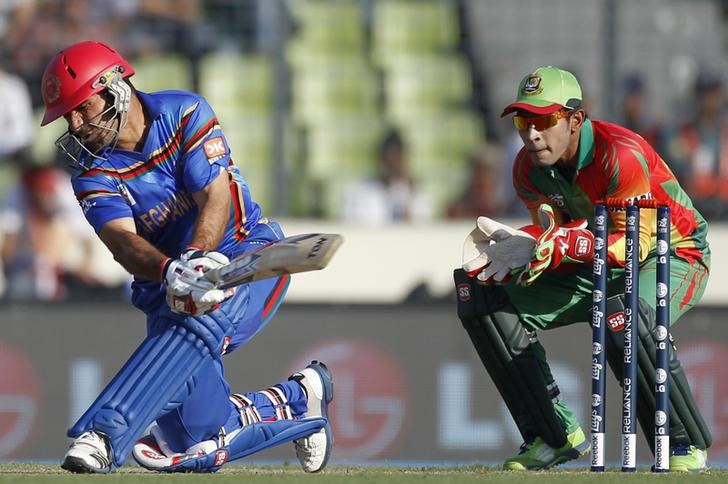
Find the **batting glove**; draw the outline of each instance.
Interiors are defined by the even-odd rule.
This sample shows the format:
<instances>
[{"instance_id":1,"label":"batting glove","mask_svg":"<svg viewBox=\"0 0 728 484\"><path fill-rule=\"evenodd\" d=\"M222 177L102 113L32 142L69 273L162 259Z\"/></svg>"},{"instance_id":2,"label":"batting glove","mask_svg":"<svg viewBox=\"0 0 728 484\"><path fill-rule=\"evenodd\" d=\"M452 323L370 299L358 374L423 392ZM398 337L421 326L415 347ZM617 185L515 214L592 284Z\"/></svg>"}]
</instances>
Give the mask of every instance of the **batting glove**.
<instances>
[{"instance_id":1,"label":"batting glove","mask_svg":"<svg viewBox=\"0 0 728 484\"><path fill-rule=\"evenodd\" d=\"M218 252L195 249L188 249L176 260L168 259L164 265L163 278L167 287L166 294L166 301L172 311L181 314L196 316L202 315L217 309L221 303L234 294L235 288L224 290L218 289L214 283L205 278L204 273L208 270L222 266L229 262L226 256Z\"/></svg>"},{"instance_id":2,"label":"batting glove","mask_svg":"<svg viewBox=\"0 0 728 484\"><path fill-rule=\"evenodd\" d=\"M212 269L215 269L227 264L230 262L227 256L219 252L206 250L190 247L183 252L180 257L181 261L186 263L194 269L204 273Z\"/></svg>"}]
</instances>

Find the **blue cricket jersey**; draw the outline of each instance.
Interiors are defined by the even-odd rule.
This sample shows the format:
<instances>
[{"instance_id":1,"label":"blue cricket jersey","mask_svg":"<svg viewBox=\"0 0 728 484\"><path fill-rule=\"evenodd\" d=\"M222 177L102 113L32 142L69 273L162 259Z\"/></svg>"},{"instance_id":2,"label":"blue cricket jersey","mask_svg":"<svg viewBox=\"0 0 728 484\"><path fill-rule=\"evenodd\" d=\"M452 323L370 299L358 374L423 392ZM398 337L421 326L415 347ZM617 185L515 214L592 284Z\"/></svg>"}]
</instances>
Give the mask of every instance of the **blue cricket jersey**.
<instances>
[{"instance_id":1,"label":"blue cricket jersey","mask_svg":"<svg viewBox=\"0 0 728 484\"><path fill-rule=\"evenodd\" d=\"M87 219L97 233L110 220L129 217L134 219L138 234L169 257L177 258L188 245L193 232L199 209L190 195L201 190L222 174L228 177L231 194L230 218L224 237L217 250L231 258L244 251L242 242L249 239L265 241L279 238L263 216L259 205L252 200L248 185L232 161L230 148L214 113L204 98L191 92L179 91L166 91L155 93L136 92L151 121L142 152L107 148L104 154L109 160L95 164L88 170L78 169L72 179L73 188ZM164 289L161 283L134 278L132 302L145 312L155 309L164 301Z\"/></svg>"}]
</instances>

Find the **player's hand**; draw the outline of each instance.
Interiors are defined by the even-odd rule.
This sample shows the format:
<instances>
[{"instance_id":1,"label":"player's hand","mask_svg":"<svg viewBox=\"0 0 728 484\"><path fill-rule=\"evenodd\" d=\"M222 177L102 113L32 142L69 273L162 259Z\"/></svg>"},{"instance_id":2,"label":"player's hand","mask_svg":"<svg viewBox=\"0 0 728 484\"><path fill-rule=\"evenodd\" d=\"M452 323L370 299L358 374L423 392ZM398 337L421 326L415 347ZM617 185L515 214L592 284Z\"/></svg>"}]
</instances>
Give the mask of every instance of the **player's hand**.
<instances>
[{"instance_id":1,"label":"player's hand","mask_svg":"<svg viewBox=\"0 0 728 484\"><path fill-rule=\"evenodd\" d=\"M204 249L188 248L180 255L180 260L187 263L196 270L202 271L203 273L220 267L229 263L229 258L220 252L203 250Z\"/></svg>"},{"instance_id":2,"label":"player's hand","mask_svg":"<svg viewBox=\"0 0 728 484\"><path fill-rule=\"evenodd\" d=\"M467 237L463 246L463 268L470 277L475 277L480 284L505 284L515 275L520 274L529 264L533 257L536 241L535 237L523 231L508 226L486 217L478 217L475 228Z\"/></svg>"},{"instance_id":3,"label":"player's hand","mask_svg":"<svg viewBox=\"0 0 728 484\"><path fill-rule=\"evenodd\" d=\"M554 212L550 205L544 204L539 207L539 217L540 225L533 225L522 228L537 237L537 243L534 255L526 270L518 276L517 283L523 286L529 286L545 271L554 269L564 262L571 263L590 262L593 258L594 234L587 228L587 219L582 219L560 226L556 224Z\"/></svg>"},{"instance_id":4,"label":"player's hand","mask_svg":"<svg viewBox=\"0 0 728 484\"><path fill-rule=\"evenodd\" d=\"M180 260L184 261L196 270L200 271L204 274L213 269L217 269L230 263L229 258L220 252L203 250L194 248L189 248L182 253ZM224 290L226 294L226 298L231 297L236 291L237 287L232 287ZM210 281L214 283L215 281Z\"/></svg>"},{"instance_id":5,"label":"player's hand","mask_svg":"<svg viewBox=\"0 0 728 484\"><path fill-rule=\"evenodd\" d=\"M235 288L223 290L218 289L215 284L207 279L204 275L207 271L226 264L230 261L226 256L218 252L193 249L187 249L179 259L168 261L165 267L163 276L167 289L166 300L172 311L182 314L196 316L208 313L218 308L222 302L234 294Z\"/></svg>"}]
</instances>

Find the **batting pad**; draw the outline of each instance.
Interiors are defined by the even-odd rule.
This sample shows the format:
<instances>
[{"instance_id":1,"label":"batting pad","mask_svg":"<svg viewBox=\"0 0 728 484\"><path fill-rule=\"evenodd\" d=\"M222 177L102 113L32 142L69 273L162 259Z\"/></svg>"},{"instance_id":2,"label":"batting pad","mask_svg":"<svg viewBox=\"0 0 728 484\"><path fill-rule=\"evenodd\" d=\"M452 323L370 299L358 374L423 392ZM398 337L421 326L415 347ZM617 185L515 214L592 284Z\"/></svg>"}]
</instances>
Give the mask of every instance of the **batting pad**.
<instances>
[{"instance_id":1,"label":"batting pad","mask_svg":"<svg viewBox=\"0 0 728 484\"><path fill-rule=\"evenodd\" d=\"M462 269L456 269L454 273L458 302L458 316L467 332L483 364L505 402L524 440L539 435L550 447L559 448L567 443L567 435L563 423L554 407L559 398L560 391L553 380L545 360L545 352L536 338L527 333L503 288L499 286L484 286L477 284Z\"/></svg>"},{"instance_id":2,"label":"batting pad","mask_svg":"<svg viewBox=\"0 0 728 484\"><path fill-rule=\"evenodd\" d=\"M669 420L671 444L679 443L694 445L702 450L711 446L712 439L711 433L702 416L688 384L684 371L673 347L670 352L669 372L668 381L670 396L670 409ZM640 297L638 309L638 337L634 343L638 343L637 400L637 417L648 444L654 453L654 437L656 403L654 395L656 350L656 317L654 309ZM614 374L622 385L624 335L622 327L614 328L607 324L607 360ZM624 313L624 296L616 295L607 299L607 321L619 319L619 315Z\"/></svg>"},{"instance_id":3,"label":"batting pad","mask_svg":"<svg viewBox=\"0 0 728 484\"><path fill-rule=\"evenodd\" d=\"M232 333L234 317L247 305L247 297L233 297L218 310L200 317L181 317L170 313L162 316L169 321L162 332L147 337L74 426L69 429L67 436L75 438L87 431L96 431L107 435L112 451L112 467L119 467L125 462L136 440L150 423L158 417L182 404L195 386L197 370L205 358L219 358L225 336Z\"/></svg>"}]
</instances>

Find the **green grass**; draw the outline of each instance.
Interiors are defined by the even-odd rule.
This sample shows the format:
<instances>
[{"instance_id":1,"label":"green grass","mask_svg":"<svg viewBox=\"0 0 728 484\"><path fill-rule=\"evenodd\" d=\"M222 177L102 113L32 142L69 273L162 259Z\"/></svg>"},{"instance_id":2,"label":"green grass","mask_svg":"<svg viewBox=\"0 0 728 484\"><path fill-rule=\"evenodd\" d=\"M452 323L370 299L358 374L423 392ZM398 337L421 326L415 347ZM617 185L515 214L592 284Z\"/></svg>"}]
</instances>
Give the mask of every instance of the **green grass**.
<instances>
[{"instance_id":1,"label":"green grass","mask_svg":"<svg viewBox=\"0 0 728 484\"><path fill-rule=\"evenodd\" d=\"M591 473L586 469L565 469L523 473L505 472L492 467L480 466L454 467L385 467L331 466L319 474L305 474L296 466L228 466L215 474L159 474L145 471L137 467L124 467L114 474L104 475L75 475L65 472L56 465L24 464L1 464L0 469L0 483L69 483L106 481L111 482L206 483L226 484L299 483L352 483L361 484L388 483L397 484L420 483L455 484L466 483L511 483L524 484L617 483L647 482L672 483L728 483L728 470L718 469L698 474L653 474L645 470L632 474L623 474L616 470L598 474Z\"/></svg>"}]
</instances>

